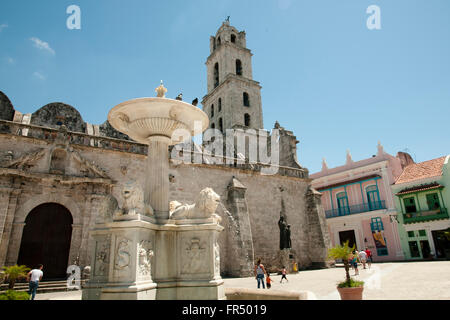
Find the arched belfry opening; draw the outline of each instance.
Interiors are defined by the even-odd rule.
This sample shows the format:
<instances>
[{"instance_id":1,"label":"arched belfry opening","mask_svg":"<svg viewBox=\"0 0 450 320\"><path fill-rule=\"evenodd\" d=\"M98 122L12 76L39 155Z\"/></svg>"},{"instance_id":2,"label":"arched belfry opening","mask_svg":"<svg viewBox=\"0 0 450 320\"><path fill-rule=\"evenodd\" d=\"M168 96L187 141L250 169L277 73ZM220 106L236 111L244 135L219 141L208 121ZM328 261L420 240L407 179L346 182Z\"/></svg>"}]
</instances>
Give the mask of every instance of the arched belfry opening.
<instances>
[{"instance_id":1,"label":"arched belfry opening","mask_svg":"<svg viewBox=\"0 0 450 320\"><path fill-rule=\"evenodd\" d=\"M72 232L73 219L69 210L65 207L56 203L46 203L38 206L29 213L25 221L19 253L18 264L27 266L33 269L38 264L44 264L44 276L43 280L51 280L66 279L66 274L68 263Z\"/></svg>"}]
</instances>

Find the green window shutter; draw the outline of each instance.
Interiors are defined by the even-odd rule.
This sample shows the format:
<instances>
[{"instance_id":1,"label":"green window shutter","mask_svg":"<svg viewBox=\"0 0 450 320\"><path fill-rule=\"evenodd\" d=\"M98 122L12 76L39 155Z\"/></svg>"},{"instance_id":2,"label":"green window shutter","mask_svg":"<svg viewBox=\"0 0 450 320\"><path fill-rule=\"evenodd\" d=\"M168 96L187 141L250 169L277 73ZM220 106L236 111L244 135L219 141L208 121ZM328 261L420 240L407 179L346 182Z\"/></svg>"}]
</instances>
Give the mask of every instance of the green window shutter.
<instances>
[{"instance_id":1,"label":"green window shutter","mask_svg":"<svg viewBox=\"0 0 450 320\"><path fill-rule=\"evenodd\" d=\"M427 202L429 210L435 210L440 208L440 205L438 195L437 193L433 193L431 194L427 194L426 197Z\"/></svg>"}]
</instances>

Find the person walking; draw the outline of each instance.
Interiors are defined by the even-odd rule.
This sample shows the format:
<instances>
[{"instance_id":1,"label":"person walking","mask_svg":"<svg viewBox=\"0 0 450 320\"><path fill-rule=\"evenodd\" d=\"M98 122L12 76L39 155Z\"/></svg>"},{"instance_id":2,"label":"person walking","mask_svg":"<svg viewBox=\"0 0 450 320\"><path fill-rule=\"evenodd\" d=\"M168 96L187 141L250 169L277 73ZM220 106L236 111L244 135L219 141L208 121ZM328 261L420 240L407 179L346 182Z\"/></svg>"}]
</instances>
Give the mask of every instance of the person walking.
<instances>
[{"instance_id":1,"label":"person walking","mask_svg":"<svg viewBox=\"0 0 450 320\"><path fill-rule=\"evenodd\" d=\"M27 275L27 280L29 283L29 289L28 293L30 294L32 300L36 299L35 298L36 293L39 286L39 282L42 280L43 274L43 265L39 264L36 268L30 271Z\"/></svg>"},{"instance_id":2,"label":"person walking","mask_svg":"<svg viewBox=\"0 0 450 320\"><path fill-rule=\"evenodd\" d=\"M372 256L372 252L366 247L365 251L367 256L367 261L369 269L370 269L371 265L373 261Z\"/></svg>"},{"instance_id":3,"label":"person walking","mask_svg":"<svg viewBox=\"0 0 450 320\"><path fill-rule=\"evenodd\" d=\"M364 269L366 269L367 255L365 251L363 250L361 250L358 254L359 259L362 264Z\"/></svg>"},{"instance_id":4,"label":"person walking","mask_svg":"<svg viewBox=\"0 0 450 320\"><path fill-rule=\"evenodd\" d=\"M265 289L264 276L266 273L264 266L261 262L261 259L258 259L257 263L255 266L254 271L255 277L257 281L257 286L258 290L260 288L260 284L262 284L263 289Z\"/></svg>"},{"instance_id":5,"label":"person walking","mask_svg":"<svg viewBox=\"0 0 450 320\"><path fill-rule=\"evenodd\" d=\"M358 251L355 250L353 253L352 258L352 264L354 268L355 272L355 276L358 275L359 275L358 264Z\"/></svg>"},{"instance_id":6,"label":"person walking","mask_svg":"<svg viewBox=\"0 0 450 320\"><path fill-rule=\"evenodd\" d=\"M266 281L267 289L270 289L271 287L271 281L272 281L270 277L270 275L268 272L266 276Z\"/></svg>"},{"instance_id":7,"label":"person walking","mask_svg":"<svg viewBox=\"0 0 450 320\"><path fill-rule=\"evenodd\" d=\"M280 283L282 283L283 279L286 279L287 283L288 281L288 280L286 276L287 272L285 266L283 266L283 268L281 272L282 273L282 277Z\"/></svg>"}]
</instances>

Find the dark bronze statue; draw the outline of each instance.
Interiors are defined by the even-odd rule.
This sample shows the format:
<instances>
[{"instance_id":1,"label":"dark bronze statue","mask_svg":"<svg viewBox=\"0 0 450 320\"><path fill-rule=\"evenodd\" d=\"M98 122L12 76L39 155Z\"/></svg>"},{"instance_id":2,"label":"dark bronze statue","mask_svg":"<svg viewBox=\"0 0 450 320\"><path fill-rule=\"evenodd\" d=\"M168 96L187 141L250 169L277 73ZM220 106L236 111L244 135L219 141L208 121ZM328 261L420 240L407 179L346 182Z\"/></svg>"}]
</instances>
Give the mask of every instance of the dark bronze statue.
<instances>
[{"instance_id":1,"label":"dark bronze statue","mask_svg":"<svg viewBox=\"0 0 450 320\"><path fill-rule=\"evenodd\" d=\"M281 215L278 223L280 231L280 250L291 248L290 229L290 225L287 225L287 224L283 216Z\"/></svg>"}]
</instances>

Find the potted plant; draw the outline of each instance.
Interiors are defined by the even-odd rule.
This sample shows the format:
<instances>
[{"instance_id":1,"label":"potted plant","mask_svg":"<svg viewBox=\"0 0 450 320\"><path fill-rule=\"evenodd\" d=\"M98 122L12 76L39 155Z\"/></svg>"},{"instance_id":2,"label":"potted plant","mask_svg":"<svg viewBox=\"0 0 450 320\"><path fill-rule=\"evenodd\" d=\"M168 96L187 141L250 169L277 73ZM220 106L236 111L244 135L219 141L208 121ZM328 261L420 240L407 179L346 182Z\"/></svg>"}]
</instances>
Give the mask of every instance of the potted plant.
<instances>
[{"instance_id":1,"label":"potted plant","mask_svg":"<svg viewBox=\"0 0 450 320\"><path fill-rule=\"evenodd\" d=\"M355 248L354 245L351 249L348 245L348 241L343 245L338 245L328 250L328 254L329 258L337 260L337 259L341 259L343 261L346 274L346 280L342 282L338 283L337 289L341 297L341 300L362 300L363 291L364 287L363 288L364 282L362 281L357 281L351 278L349 268L350 270L349 260L348 260Z\"/></svg>"},{"instance_id":2,"label":"potted plant","mask_svg":"<svg viewBox=\"0 0 450 320\"><path fill-rule=\"evenodd\" d=\"M22 279L27 277L27 273L31 270L30 269L24 265L15 265L13 266L7 267L3 267L5 277L8 281L9 284L8 287L11 290L13 290L15 284L18 279Z\"/></svg>"}]
</instances>

